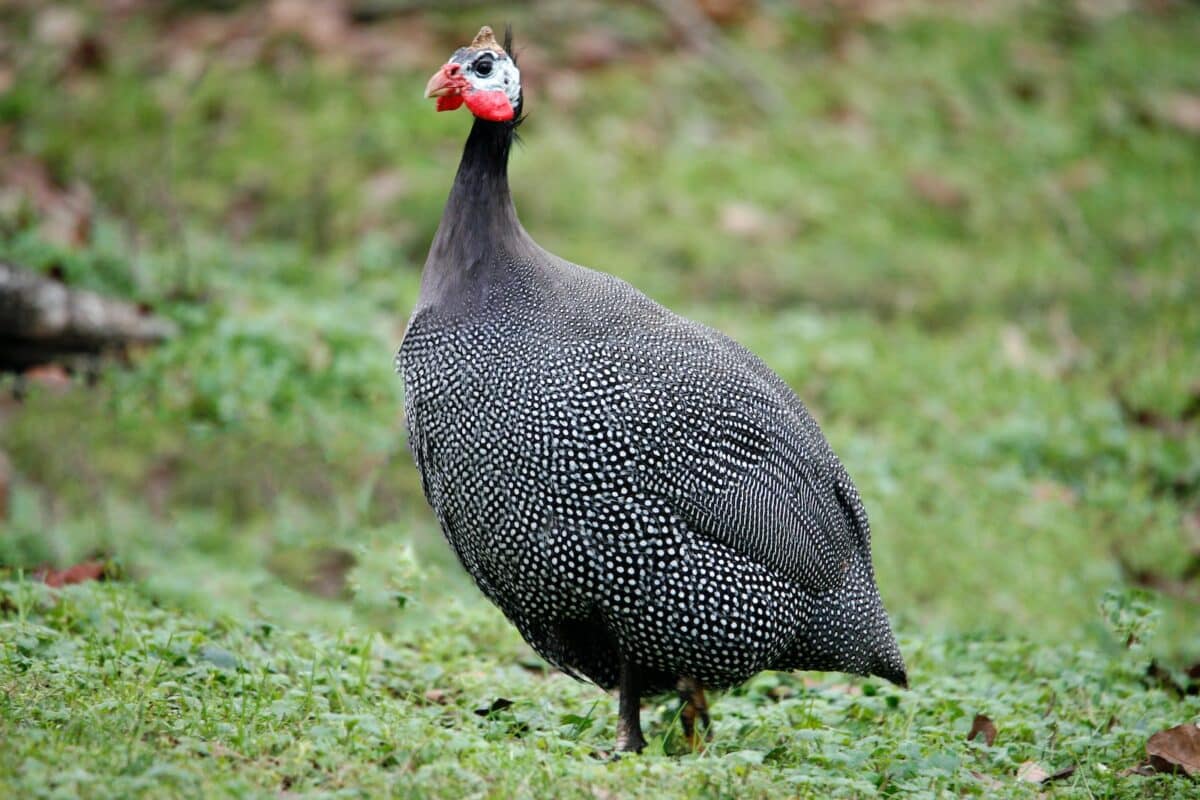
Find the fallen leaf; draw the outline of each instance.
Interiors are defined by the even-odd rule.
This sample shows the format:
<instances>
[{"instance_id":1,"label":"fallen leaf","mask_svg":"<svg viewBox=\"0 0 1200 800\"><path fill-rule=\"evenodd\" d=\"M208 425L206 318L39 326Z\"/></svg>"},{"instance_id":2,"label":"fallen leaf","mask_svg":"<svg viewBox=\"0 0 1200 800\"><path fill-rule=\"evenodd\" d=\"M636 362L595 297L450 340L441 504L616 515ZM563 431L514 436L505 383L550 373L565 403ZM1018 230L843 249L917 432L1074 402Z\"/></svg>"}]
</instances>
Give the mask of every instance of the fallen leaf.
<instances>
[{"instance_id":1,"label":"fallen leaf","mask_svg":"<svg viewBox=\"0 0 1200 800\"><path fill-rule=\"evenodd\" d=\"M908 177L909 187L920 199L937 208L947 211L962 211L968 204L968 197L965 191L937 174L928 171L912 172Z\"/></svg>"},{"instance_id":2,"label":"fallen leaf","mask_svg":"<svg viewBox=\"0 0 1200 800\"><path fill-rule=\"evenodd\" d=\"M1045 782L1050 775L1042 766L1033 761L1025 761L1019 767L1017 773L1017 780L1024 782L1039 784Z\"/></svg>"},{"instance_id":3,"label":"fallen leaf","mask_svg":"<svg viewBox=\"0 0 1200 800\"><path fill-rule=\"evenodd\" d=\"M977 714L974 719L970 730L967 736L968 741L975 740L978 736L982 735L984 742L987 746L991 746L995 741L997 734L997 729L993 721L988 717L982 714Z\"/></svg>"},{"instance_id":4,"label":"fallen leaf","mask_svg":"<svg viewBox=\"0 0 1200 800\"><path fill-rule=\"evenodd\" d=\"M344 3L337 0L272 0L268 7L268 24L272 34L296 36L318 52L328 53L345 50L350 30L350 18Z\"/></svg>"},{"instance_id":5,"label":"fallen leaf","mask_svg":"<svg viewBox=\"0 0 1200 800\"><path fill-rule=\"evenodd\" d=\"M1104 181L1107 176L1105 169L1099 162L1088 159L1082 159L1072 163L1055 175L1055 181L1061 189L1069 193L1075 193L1089 189Z\"/></svg>"},{"instance_id":6,"label":"fallen leaf","mask_svg":"<svg viewBox=\"0 0 1200 800\"><path fill-rule=\"evenodd\" d=\"M754 12L757 4L754 0L696 0L696 6L702 13L715 23L722 26L729 26L743 21Z\"/></svg>"},{"instance_id":7,"label":"fallen leaf","mask_svg":"<svg viewBox=\"0 0 1200 800\"><path fill-rule=\"evenodd\" d=\"M1035 761L1027 761L1022 763L1018 769L1017 778L1020 781L1041 785L1067 778L1074 774L1078 768L1073 764L1051 773Z\"/></svg>"},{"instance_id":8,"label":"fallen leaf","mask_svg":"<svg viewBox=\"0 0 1200 800\"><path fill-rule=\"evenodd\" d=\"M841 129L844 133L858 141L863 142L868 141L872 130L869 118L857 108L845 102L838 101L826 109L826 119Z\"/></svg>"},{"instance_id":9,"label":"fallen leaf","mask_svg":"<svg viewBox=\"0 0 1200 800\"><path fill-rule=\"evenodd\" d=\"M102 580L105 576L105 562L96 560L79 563L62 570L46 569L34 572L34 576L49 586L54 588L96 580Z\"/></svg>"},{"instance_id":10,"label":"fallen leaf","mask_svg":"<svg viewBox=\"0 0 1200 800\"><path fill-rule=\"evenodd\" d=\"M94 208L94 199L89 188L78 180L65 187L55 180L44 163L28 157L17 157L7 160L0 178L0 185L4 185L25 198L29 204L37 213L40 233L52 242L70 247L80 247L90 240Z\"/></svg>"},{"instance_id":11,"label":"fallen leaf","mask_svg":"<svg viewBox=\"0 0 1200 800\"><path fill-rule=\"evenodd\" d=\"M424 697L427 702L440 705L445 705L448 700L448 693L444 690L435 688L424 691Z\"/></svg>"},{"instance_id":12,"label":"fallen leaf","mask_svg":"<svg viewBox=\"0 0 1200 800\"><path fill-rule=\"evenodd\" d=\"M1190 776L1200 775L1200 726L1194 723L1188 723L1152 734L1146 745L1146 751L1149 758L1149 764L1155 771L1167 773L1181 772Z\"/></svg>"},{"instance_id":13,"label":"fallen leaf","mask_svg":"<svg viewBox=\"0 0 1200 800\"><path fill-rule=\"evenodd\" d=\"M1163 106L1161 115L1164 120L1182 132L1195 136L1200 136L1200 94L1179 93L1168 97Z\"/></svg>"},{"instance_id":14,"label":"fallen leaf","mask_svg":"<svg viewBox=\"0 0 1200 800\"><path fill-rule=\"evenodd\" d=\"M206 742L207 748L205 755L214 758L228 758L236 760L246 760L246 757L237 751L230 748L219 741Z\"/></svg>"},{"instance_id":15,"label":"fallen leaf","mask_svg":"<svg viewBox=\"0 0 1200 800\"><path fill-rule=\"evenodd\" d=\"M38 14L34 22L34 39L41 45L65 51L74 47L84 33L86 22L81 12L57 4L46 8Z\"/></svg>"},{"instance_id":16,"label":"fallen leaf","mask_svg":"<svg viewBox=\"0 0 1200 800\"><path fill-rule=\"evenodd\" d=\"M719 223L723 231L731 235L743 238L759 238L768 231L771 225L770 217L764 210L757 206L746 202L731 202L723 206L720 212L720 219Z\"/></svg>"},{"instance_id":17,"label":"fallen leaf","mask_svg":"<svg viewBox=\"0 0 1200 800\"><path fill-rule=\"evenodd\" d=\"M624 47L620 39L608 30L598 27L592 27L568 37L565 49L574 67L581 70L587 70L602 67L620 60L624 53Z\"/></svg>"},{"instance_id":18,"label":"fallen leaf","mask_svg":"<svg viewBox=\"0 0 1200 800\"><path fill-rule=\"evenodd\" d=\"M1070 488L1052 480L1042 480L1034 482L1031 486L1031 493L1034 499L1041 503L1057 503L1068 506L1074 506L1078 499L1076 493Z\"/></svg>"}]
</instances>

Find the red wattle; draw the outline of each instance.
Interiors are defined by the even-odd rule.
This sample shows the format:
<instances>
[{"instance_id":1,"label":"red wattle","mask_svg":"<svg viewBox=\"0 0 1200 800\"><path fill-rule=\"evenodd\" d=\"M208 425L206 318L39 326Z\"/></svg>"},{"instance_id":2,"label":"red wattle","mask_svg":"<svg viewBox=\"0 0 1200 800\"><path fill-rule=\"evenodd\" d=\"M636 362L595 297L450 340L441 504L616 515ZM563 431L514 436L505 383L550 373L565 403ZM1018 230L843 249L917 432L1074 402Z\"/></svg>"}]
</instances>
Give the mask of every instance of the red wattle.
<instances>
[{"instance_id":1,"label":"red wattle","mask_svg":"<svg viewBox=\"0 0 1200 800\"><path fill-rule=\"evenodd\" d=\"M467 91L464 96L467 107L475 116L491 121L508 121L513 119L515 113L505 92L497 90L485 92L481 91Z\"/></svg>"},{"instance_id":2,"label":"red wattle","mask_svg":"<svg viewBox=\"0 0 1200 800\"><path fill-rule=\"evenodd\" d=\"M458 93L438 96L436 100L436 110L439 112L456 110L463 104L464 100L462 95Z\"/></svg>"}]
</instances>

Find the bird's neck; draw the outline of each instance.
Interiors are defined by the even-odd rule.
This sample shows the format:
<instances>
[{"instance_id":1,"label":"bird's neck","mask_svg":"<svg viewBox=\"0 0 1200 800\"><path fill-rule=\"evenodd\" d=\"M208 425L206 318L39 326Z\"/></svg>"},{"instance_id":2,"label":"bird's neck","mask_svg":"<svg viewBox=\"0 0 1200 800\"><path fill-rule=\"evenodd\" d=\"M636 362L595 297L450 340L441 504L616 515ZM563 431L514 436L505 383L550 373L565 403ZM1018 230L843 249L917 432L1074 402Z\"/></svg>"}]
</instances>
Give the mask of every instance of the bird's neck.
<instances>
[{"instance_id":1,"label":"bird's neck","mask_svg":"<svg viewBox=\"0 0 1200 800\"><path fill-rule=\"evenodd\" d=\"M462 301L480 296L512 260L525 256L535 247L519 222L509 189L508 176L508 159L514 136L513 123L492 122L476 118L465 146L456 177L424 267L421 292L422 305Z\"/></svg>"}]
</instances>

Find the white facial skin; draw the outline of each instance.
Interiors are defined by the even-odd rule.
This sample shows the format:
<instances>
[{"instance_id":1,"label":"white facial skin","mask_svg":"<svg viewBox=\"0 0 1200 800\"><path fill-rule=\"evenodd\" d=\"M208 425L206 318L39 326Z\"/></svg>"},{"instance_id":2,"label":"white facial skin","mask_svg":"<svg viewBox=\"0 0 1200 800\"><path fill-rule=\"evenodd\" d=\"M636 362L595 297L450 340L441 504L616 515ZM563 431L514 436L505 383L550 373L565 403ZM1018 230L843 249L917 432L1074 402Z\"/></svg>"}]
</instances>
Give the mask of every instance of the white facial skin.
<instances>
[{"instance_id":1,"label":"white facial skin","mask_svg":"<svg viewBox=\"0 0 1200 800\"><path fill-rule=\"evenodd\" d=\"M489 50L477 51L464 50L454 54L452 61L462 66L462 74L475 90L486 92L503 91L515 108L520 96L520 73L514 62L507 56Z\"/></svg>"}]
</instances>

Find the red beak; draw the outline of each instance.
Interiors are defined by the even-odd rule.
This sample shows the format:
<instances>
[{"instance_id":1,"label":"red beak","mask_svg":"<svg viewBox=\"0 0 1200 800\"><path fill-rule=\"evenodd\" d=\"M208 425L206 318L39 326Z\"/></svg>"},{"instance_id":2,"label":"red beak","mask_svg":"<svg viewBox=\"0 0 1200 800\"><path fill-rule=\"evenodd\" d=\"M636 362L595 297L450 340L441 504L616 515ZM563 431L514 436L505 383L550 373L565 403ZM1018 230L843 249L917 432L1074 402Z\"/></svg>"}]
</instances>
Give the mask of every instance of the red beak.
<instances>
[{"instance_id":1,"label":"red beak","mask_svg":"<svg viewBox=\"0 0 1200 800\"><path fill-rule=\"evenodd\" d=\"M460 91L463 83L460 73L461 69L460 65L450 62L441 67L429 80L425 89L425 98L442 97Z\"/></svg>"}]
</instances>

